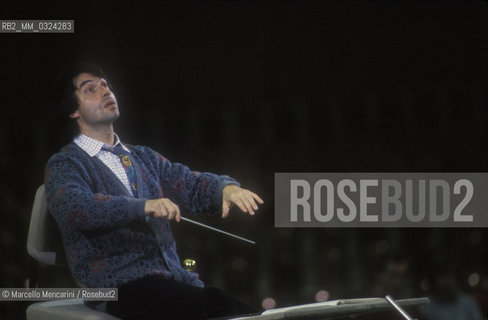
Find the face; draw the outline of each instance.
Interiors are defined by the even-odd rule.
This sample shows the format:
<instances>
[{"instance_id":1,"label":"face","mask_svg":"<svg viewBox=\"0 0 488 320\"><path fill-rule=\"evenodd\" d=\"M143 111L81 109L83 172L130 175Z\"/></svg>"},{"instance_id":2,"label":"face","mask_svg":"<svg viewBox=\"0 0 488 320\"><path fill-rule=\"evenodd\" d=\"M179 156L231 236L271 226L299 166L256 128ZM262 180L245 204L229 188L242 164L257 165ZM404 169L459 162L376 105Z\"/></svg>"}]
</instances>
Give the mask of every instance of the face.
<instances>
[{"instance_id":1,"label":"face","mask_svg":"<svg viewBox=\"0 0 488 320\"><path fill-rule=\"evenodd\" d=\"M117 101L114 94L111 91L106 80L87 73L82 73L73 80L73 83L76 88L75 93L80 107L72 114L70 116L77 120L81 132L87 132L112 125L115 120L119 117L119 111Z\"/></svg>"}]
</instances>

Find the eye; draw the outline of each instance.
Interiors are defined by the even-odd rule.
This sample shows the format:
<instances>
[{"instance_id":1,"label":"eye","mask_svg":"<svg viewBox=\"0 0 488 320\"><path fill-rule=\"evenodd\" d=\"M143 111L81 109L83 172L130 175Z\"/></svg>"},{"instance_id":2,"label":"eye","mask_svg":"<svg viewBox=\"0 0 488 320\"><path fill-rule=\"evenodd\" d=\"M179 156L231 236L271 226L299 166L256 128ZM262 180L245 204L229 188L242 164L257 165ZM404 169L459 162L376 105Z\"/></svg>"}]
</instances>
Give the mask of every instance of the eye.
<instances>
[{"instance_id":1,"label":"eye","mask_svg":"<svg viewBox=\"0 0 488 320\"><path fill-rule=\"evenodd\" d=\"M87 93L91 93L95 92L95 86L88 86L85 91Z\"/></svg>"}]
</instances>

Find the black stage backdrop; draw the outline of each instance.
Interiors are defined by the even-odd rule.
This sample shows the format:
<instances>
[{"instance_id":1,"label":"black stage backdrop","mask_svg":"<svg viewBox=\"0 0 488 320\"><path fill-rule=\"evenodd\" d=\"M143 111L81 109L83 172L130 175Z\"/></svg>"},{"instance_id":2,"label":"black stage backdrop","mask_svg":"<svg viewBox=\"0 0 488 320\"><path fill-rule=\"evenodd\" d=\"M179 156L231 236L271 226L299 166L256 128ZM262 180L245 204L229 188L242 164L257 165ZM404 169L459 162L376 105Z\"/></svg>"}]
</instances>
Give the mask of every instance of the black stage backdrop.
<instances>
[{"instance_id":1,"label":"black stage backdrop","mask_svg":"<svg viewBox=\"0 0 488 320\"><path fill-rule=\"evenodd\" d=\"M231 175L266 201L255 218L234 211L227 220L205 217L201 218L207 223L256 240L255 247L182 223L174 225L180 256L197 259L199 276L209 284L216 285L259 306L264 298L271 297L281 306L314 301L317 290L326 290L331 299L373 296L382 259L397 254L409 259L405 290L416 296L429 295L428 272L439 261L455 262L460 286L469 293L479 289L486 277L488 240L485 229L332 229L274 229L274 172L488 172L487 95L488 11L486 2L385 2L255 1L195 2L106 2L79 1L75 4L28 7L3 6L0 10L1 19L75 19L75 34L0 34L0 116L1 122L0 201L0 287L23 287L30 269L25 244L35 189L43 183L43 169L50 156L66 142L52 119L54 107L49 101L50 85L59 71L73 61L92 61L102 66L114 84L122 115L115 128L125 142L151 146L172 161L184 163L193 169ZM41 268L41 287L75 286L65 269ZM26 303L1 303L0 318L23 319Z\"/></svg>"}]
</instances>

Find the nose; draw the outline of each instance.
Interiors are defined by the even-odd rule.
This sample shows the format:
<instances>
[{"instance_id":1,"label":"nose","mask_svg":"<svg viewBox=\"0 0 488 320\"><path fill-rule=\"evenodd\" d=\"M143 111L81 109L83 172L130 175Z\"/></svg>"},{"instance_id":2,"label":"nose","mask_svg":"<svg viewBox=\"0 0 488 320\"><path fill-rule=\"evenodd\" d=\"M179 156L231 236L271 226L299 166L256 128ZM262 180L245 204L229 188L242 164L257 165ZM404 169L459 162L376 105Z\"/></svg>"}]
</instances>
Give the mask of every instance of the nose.
<instances>
[{"instance_id":1,"label":"nose","mask_svg":"<svg viewBox=\"0 0 488 320\"><path fill-rule=\"evenodd\" d=\"M106 96L110 95L111 91L107 85L107 87L103 86L100 86L101 88L102 97L108 97Z\"/></svg>"}]
</instances>

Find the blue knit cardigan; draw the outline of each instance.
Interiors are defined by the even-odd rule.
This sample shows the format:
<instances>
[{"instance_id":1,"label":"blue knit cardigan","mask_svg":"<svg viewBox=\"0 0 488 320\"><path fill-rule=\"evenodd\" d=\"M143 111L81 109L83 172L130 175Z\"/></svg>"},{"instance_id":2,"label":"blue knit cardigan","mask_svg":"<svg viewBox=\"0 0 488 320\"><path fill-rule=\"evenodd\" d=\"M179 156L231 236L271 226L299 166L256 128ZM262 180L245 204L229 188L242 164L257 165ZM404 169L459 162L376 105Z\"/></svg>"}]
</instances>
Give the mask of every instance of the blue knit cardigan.
<instances>
[{"instance_id":1,"label":"blue knit cardigan","mask_svg":"<svg viewBox=\"0 0 488 320\"><path fill-rule=\"evenodd\" d=\"M231 177L192 171L186 166L171 162L148 147L129 145L136 173L139 197L135 198L127 194L126 189L117 177L97 157L91 157L73 142L51 157L46 166L45 177L45 187L49 210L56 220L61 232L70 270L77 281L88 287L118 287L124 283L150 275L160 275L196 286L204 286L195 274L187 271L182 267L176 252L176 247L169 220L145 216L144 209L146 199L168 198L178 205L182 214L193 214L201 212L216 213L221 211L223 188L229 184L239 184Z\"/></svg>"}]
</instances>

